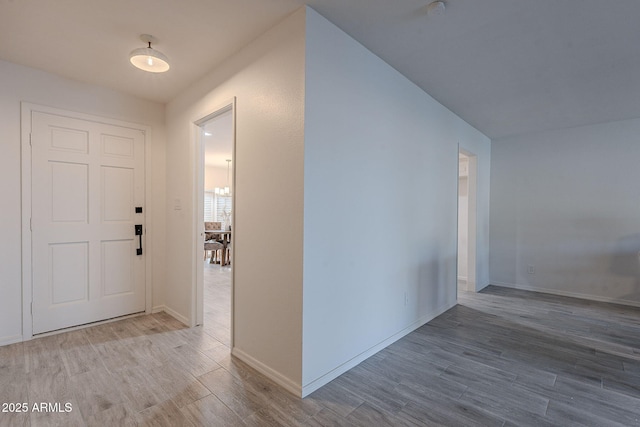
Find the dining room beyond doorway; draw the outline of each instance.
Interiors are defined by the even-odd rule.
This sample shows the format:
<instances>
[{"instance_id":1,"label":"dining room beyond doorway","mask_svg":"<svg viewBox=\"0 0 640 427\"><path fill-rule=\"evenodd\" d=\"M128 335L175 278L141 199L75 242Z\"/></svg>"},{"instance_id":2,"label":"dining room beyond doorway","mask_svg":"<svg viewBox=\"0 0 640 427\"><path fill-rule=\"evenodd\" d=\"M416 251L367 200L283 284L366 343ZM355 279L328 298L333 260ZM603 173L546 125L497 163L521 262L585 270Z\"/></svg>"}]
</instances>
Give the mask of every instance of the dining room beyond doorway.
<instances>
[{"instance_id":1,"label":"dining room beyond doorway","mask_svg":"<svg viewBox=\"0 0 640 427\"><path fill-rule=\"evenodd\" d=\"M199 129L200 156L199 161L201 167L199 175L198 196L200 200L198 204L200 231L197 236L200 255L197 263L197 292L196 299L197 315L196 324L200 325L206 323L208 319L215 318L215 323L220 324L221 318L225 318L224 325L230 325L232 309L230 305L233 285L233 249L234 187L233 182L234 156L234 111L231 104L202 119L197 125ZM206 279L216 276L214 292ZM212 307L217 307L217 313L209 313ZM220 299L220 292L230 294ZM211 304L214 300L219 303ZM220 310L222 306L227 308Z\"/></svg>"}]
</instances>

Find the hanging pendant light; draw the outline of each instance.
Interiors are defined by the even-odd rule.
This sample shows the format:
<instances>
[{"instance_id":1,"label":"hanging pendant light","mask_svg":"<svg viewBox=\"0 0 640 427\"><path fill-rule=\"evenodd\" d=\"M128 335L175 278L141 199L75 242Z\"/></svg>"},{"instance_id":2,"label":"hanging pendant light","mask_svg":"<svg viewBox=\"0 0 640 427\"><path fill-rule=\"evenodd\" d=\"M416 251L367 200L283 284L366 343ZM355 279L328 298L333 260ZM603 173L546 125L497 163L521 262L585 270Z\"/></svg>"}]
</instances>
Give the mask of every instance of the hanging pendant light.
<instances>
[{"instance_id":1,"label":"hanging pendant light","mask_svg":"<svg viewBox=\"0 0 640 427\"><path fill-rule=\"evenodd\" d=\"M168 71L170 67L168 59L165 55L151 47L151 43L157 43L157 39L150 35L144 34L139 38L146 43L148 43L148 47L140 48L133 50L130 54L130 62L136 67L142 70L154 73L160 73Z\"/></svg>"},{"instance_id":2,"label":"hanging pendant light","mask_svg":"<svg viewBox=\"0 0 640 427\"><path fill-rule=\"evenodd\" d=\"M230 164L232 160L228 159L226 160L227 164L227 185L223 188L216 187L214 190L215 194L221 196L231 196L231 193L229 185Z\"/></svg>"}]
</instances>

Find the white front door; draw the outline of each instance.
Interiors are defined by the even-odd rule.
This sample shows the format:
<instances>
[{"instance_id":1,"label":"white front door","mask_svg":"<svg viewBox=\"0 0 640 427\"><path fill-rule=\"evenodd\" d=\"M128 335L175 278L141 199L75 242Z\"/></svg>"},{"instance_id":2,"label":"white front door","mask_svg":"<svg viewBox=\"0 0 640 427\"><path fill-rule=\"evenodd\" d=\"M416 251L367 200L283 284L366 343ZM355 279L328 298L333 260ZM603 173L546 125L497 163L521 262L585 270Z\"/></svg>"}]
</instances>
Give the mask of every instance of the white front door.
<instances>
[{"instance_id":1,"label":"white front door","mask_svg":"<svg viewBox=\"0 0 640 427\"><path fill-rule=\"evenodd\" d=\"M136 207L144 208L144 133L140 130L34 111L32 115L31 143L32 147L32 220L33 334L41 333L139 312L145 311L145 254L137 255L140 239L135 233L135 224L141 224L144 231L144 213L136 213Z\"/></svg>"}]
</instances>

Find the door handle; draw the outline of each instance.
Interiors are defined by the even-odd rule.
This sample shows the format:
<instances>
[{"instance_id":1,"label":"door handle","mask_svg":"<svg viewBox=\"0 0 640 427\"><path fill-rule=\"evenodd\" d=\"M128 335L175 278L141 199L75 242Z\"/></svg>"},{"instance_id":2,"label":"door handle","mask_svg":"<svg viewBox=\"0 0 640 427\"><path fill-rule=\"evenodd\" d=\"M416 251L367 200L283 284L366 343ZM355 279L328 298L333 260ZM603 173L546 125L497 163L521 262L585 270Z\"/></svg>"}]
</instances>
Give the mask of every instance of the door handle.
<instances>
[{"instance_id":1,"label":"door handle","mask_svg":"<svg viewBox=\"0 0 640 427\"><path fill-rule=\"evenodd\" d=\"M142 237L143 231L142 224L138 224L134 226L135 231L135 235L139 236L139 248L137 248L137 255L139 256L143 254L142 243Z\"/></svg>"}]
</instances>

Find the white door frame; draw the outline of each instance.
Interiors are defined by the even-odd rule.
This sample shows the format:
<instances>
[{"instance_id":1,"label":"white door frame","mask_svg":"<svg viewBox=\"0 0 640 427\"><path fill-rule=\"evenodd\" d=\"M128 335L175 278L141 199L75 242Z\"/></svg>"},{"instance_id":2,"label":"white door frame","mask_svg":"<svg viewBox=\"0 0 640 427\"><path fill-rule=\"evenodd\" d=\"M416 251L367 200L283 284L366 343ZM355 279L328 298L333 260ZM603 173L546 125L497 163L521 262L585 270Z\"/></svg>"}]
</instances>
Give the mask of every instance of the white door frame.
<instances>
[{"instance_id":1,"label":"white door frame","mask_svg":"<svg viewBox=\"0 0 640 427\"><path fill-rule=\"evenodd\" d=\"M467 281L466 286L467 290L477 292L477 196L478 164L478 155L459 146L458 152L468 157L468 216L467 235L468 233L467 267ZM459 195L459 165L456 169L458 174L457 187L457 195ZM456 264L456 286L458 286L458 280L457 261ZM459 232L459 226L457 225L456 243ZM456 250L456 260L459 253L459 247ZM458 214L458 209L455 213Z\"/></svg>"},{"instance_id":2,"label":"white door frame","mask_svg":"<svg viewBox=\"0 0 640 427\"><path fill-rule=\"evenodd\" d=\"M195 162L194 187L195 191L194 198L194 229L192 235L194 239L193 244L194 276L195 280L192 286L192 299L190 322L190 326L202 325L204 318L204 261L202 255L203 249L204 227L204 144L202 137L202 128L207 122L228 111L232 111L232 158L233 162L232 181L233 194L232 203L232 216L231 223L235 225L236 187L235 177L236 167L236 101L235 97L215 108L208 109L206 113L201 114L192 122L191 135L194 142ZM230 340L232 349L234 342L234 296L235 268L232 268L231 275ZM235 231L231 236L232 245L231 250L232 254L231 259L235 260Z\"/></svg>"},{"instance_id":3,"label":"white door frame","mask_svg":"<svg viewBox=\"0 0 640 427\"><path fill-rule=\"evenodd\" d=\"M21 190L22 204L21 208L22 222L21 238L22 242L22 341L33 339L33 326L32 303L33 290L32 269L32 234L31 229L32 193L31 142L32 112L41 112L138 130L144 134L145 196L144 210L145 226L145 311L148 315L152 309L152 291L153 229L152 216L148 212L152 198L151 185L151 156L148 148L151 137L151 130L149 126L55 108L30 103L21 102Z\"/></svg>"}]
</instances>

